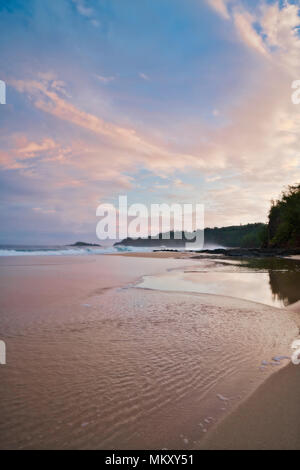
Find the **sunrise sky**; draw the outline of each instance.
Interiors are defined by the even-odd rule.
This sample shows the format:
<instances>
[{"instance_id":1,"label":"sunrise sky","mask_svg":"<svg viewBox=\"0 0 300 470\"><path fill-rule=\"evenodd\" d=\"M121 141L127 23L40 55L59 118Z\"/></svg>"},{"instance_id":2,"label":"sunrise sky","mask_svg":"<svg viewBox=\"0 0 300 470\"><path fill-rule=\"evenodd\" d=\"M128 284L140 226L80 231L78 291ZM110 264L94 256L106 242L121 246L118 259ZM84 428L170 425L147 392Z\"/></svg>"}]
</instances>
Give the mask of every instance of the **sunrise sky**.
<instances>
[{"instance_id":1,"label":"sunrise sky","mask_svg":"<svg viewBox=\"0 0 300 470\"><path fill-rule=\"evenodd\" d=\"M0 105L0 176L1 220L0 243L65 243L79 239L95 241L96 209L100 202L116 203L118 195L127 195L129 203L205 203L205 226L218 226L265 221L271 198L277 197L285 185L300 182L300 105L291 104L292 82L300 78L300 33L299 1L223 0L9 0L0 0L1 39L0 44L0 79L7 83L7 105Z\"/></svg>"}]
</instances>

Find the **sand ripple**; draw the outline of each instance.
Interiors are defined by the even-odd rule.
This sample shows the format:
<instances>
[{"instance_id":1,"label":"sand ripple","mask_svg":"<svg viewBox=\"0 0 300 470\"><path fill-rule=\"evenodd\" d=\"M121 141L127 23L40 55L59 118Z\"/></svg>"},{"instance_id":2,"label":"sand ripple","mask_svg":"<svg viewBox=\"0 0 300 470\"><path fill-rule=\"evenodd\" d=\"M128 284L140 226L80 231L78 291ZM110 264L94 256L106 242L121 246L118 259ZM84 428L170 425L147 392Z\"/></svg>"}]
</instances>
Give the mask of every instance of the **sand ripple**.
<instances>
[{"instance_id":1,"label":"sand ripple","mask_svg":"<svg viewBox=\"0 0 300 470\"><path fill-rule=\"evenodd\" d=\"M158 292L132 288L107 290L90 298L76 309L53 316L40 316L33 322L3 321L2 330L6 339L10 359L8 365L1 369L0 414L0 444L1 448L169 448L195 448L203 434L203 422L206 431L269 373L260 369L261 360L271 360L272 355L285 355L296 332L293 322L281 311L270 307L232 299L204 295Z\"/></svg>"}]
</instances>

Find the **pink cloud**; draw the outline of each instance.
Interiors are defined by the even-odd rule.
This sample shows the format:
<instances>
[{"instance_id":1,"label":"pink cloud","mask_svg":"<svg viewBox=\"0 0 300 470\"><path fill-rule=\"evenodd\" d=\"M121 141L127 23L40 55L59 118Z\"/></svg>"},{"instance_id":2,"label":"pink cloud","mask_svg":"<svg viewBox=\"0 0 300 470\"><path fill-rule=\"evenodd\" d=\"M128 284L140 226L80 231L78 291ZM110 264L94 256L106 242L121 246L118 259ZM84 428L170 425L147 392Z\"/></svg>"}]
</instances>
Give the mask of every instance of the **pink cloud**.
<instances>
[{"instance_id":1,"label":"pink cloud","mask_svg":"<svg viewBox=\"0 0 300 470\"><path fill-rule=\"evenodd\" d=\"M254 29L253 24L255 19L252 15L247 12L240 13L236 12L234 15L234 20L236 28L242 40L248 47L252 48L258 52L268 58L269 54L262 38Z\"/></svg>"},{"instance_id":2,"label":"pink cloud","mask_svg":"<svg viewBox=\"0 0 300 470\"><path fill-rule=\"evenodd\" d=\"M227 7L230 1L231 0L207 0L207 2L218 14L226 19L229 19L230 17Z\"/></svg>"},{"instance_id":3,"label":"pink cloud","mask_svg":"<svg viewBox=\"0 0 300 470\"><path fill-rule=\"evenodd\" d=\"M95 134L104 139L105 145L110 145L121 150L123 152L130 152L132 156L132 162L139 162L145 164L150 170L170 173L174 169L182 169L186 166L201 168L205 168L206 162L198 155L180 153L168 149L162 145L148 140L137 132L134 128L127 128L107 122L100 117L79 109L71 103L62 98L56 91L52 89L51 83L46 86L44 82L38 81L24 81L12 80L11 85L15 87L18 91L28 93L34 101L34 105L39 109L60 119L68 122ZM215 161L210 161L209 166L213 166ZM219 165L218 160L216 160L216 165ZM169 165L172 159L172 166Z\"/></svg>"},{"instance_id":4,"label":"pink cloud","mask_svg":"<svg viewBox=\"0 0 300 470\"><path fill-rule=\"evenodd\" d=\"M92 203L117 191L134 188L140 183L133 178L138 169L145 168L154 174L167 178L164 187L184 188L188 197L206 200L207 208L214 207L208 219L212 225L264 220L271 198L279 194L284 185L300 180L300 108L291 103L291 84L299 75L300 41L295 31L300 22L296 5L287 4L281 9L273 5L265 5L263 9L251 14L239 6L238 2L231 2L230 18L238 37L257 58L256 85L246 86L244 96L238 103L222 110L222 117L226 116L226 124L217 128L210 128L206 125L194 124L195 132L189 128L191 139L188 150L167 144L162 131L157 133L148 129L144 132L107 121L102 117L78 108L65 93L63 83L51 74L32 81L10 81L17 90L28 95L38 109L81 130L80 137L58 144L48 136L37 141L30 139L14 146L13 152L0 152L0 165L13 168L21 168L25 157L34 160L35 156L42 155L45 174L50 175L55 187L77 189L81 196L77 195L80 207ZM207 179L206 195L183 180L188 171L194 176L200 173ZM264 33L263 37L257 33L253 23L258 23ZM64 155L60 166L54 163L58 155ZM213 185L222 185L219 191L210 191ZM174 172L182 172L181 179L174 179ZM222 6L229 2L217 2L222 12Z\"/></svg>"},{"instance_id":5,"label":"pink cloud","mask_svg":"<svg viewBox=\"0 0 300 470\"><path fill-rule=\"evenodd\" d=\"M9 169L26 168L33 165L33 160L38 158L47 161L54 161L61 160L70 152L70 148L64 147L50 138L45 138L40 141L29 141L25 135L17 135L11 137L10 149L5 152L1 152L0 157L0 165L2 168Z\"/></svg>"}]
</instances>

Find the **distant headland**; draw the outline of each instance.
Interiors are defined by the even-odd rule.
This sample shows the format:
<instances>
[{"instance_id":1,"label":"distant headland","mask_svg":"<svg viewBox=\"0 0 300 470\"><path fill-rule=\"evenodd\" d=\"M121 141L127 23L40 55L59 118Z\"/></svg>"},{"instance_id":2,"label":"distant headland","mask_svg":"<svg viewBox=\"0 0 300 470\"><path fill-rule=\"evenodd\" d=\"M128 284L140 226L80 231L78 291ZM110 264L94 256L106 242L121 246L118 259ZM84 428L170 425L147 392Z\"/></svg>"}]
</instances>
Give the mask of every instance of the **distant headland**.
<instances>
[{"instance_id":1,"label":"distant headland","mask_svg":"<svg viewBox=\"0 0 300 470\"><path fill-rule=\"evenodd\" d=\"M266 228L266 225L262 223L256 223L244 225L216 228L205 228L204 231L205 246L232 247L255 248L261 246ZM186 242L192 242L191 238L186 238L184 231L179 238L173 231L172 231L165 234L160 233L156 238L140 238L136 239L128 238L114 244L114 246L154 247L164 246L170 248L180 248L184 247Z\"/></svg>"},{"instance_id":2,"label":"distant headland","mask_svg":"<svg viewBox=\"0 0 300 470\"><path fill-rule=\"evenodd\" d=\"M99 244L88 243L80 241L77 242L73 244L68 245L66 246L75 247L101 247L101 245Z\"/></svg>"}]
</instances>

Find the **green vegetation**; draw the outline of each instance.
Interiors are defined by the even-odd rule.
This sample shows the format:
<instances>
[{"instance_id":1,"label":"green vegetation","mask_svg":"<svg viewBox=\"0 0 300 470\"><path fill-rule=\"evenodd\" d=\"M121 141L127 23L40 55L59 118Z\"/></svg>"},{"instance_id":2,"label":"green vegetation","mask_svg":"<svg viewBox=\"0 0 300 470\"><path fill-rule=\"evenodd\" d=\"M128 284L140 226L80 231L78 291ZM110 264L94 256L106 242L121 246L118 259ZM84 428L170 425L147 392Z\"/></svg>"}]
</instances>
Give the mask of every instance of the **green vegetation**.
<instances>
[{"instance_id":1,"label":"green vegetation","mask_svg":"<svg viewBox=\"0 0 300 470\"><path fill-rule=\"evenodd\" d=\"M261 246L267 227L265 224L259 223L251 224L217 228L205 228L205 247L209 247L215 245L225 247L259 248ZM115 244L116 246L120 245L131 246L142 246L155 247L163 245L170 248L179 248L183 246L187 240L183 233L179 239L174 238L174 232L170 232L170 239L164 239L161 233L157 239L145 238L134 239L128 238Z\"/></svg>"},{"instance_id":2,"label":"green vegetation","mask_svg":"<svg viewBox=\"0 0 300 470\"><path fill-rule=\"evenodd\" d=\"M269 214L269 221L267 235L263 244L268 247L273 248L300 248L300 184L293 186L289 186L287 190L283 192L280 199L276 201L272 201L272 205Z\"/></svg>"},{"instance_id":3,"label":"green vegetation","mask_svg":"<svg viewBox=\"0 0 300 470\"><path fill-rule=\"evenodd\" d=\"M255 248L261 247L263 241L266 229L266 225L262 223L256 223L252 224L217 228L205 228L205 245L213 244L228 247Z\"/></svg>"},{"instance_id":4,"label":"green vegetation","mask_svg":"<svg viewBox=\"0 0 300 470\"><path fill-rule=\"evenodd\" d=\"M296 249L300 248L300 184L293 186L289 186L287 190L283 192L280 199L276 201L272 201L272 205L269 214L269 219L268 224L258 223L244 225L216 228L205 228L205 247L216 246L220 246L230 248L253 248ZM165 240L161 233L157 239L145 238L140 238L135 240L128 238L114 245L143 246L155 247L163 245L169 248L181 248L188 240L183 236L178 239L174 236L174 232L170 232L170 240Z\"/></svg>"}]
</instances>

